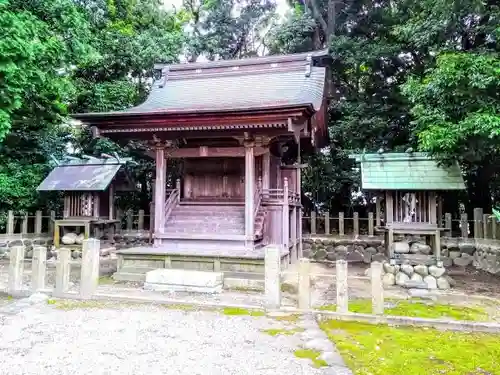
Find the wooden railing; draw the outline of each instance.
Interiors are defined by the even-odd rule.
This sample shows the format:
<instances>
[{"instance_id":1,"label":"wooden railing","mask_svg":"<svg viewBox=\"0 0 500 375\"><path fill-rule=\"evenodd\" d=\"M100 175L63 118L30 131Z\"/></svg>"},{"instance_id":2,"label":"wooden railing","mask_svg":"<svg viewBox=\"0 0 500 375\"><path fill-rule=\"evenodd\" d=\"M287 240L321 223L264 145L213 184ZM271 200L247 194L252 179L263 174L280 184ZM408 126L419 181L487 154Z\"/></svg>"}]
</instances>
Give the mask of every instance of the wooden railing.
<instances>
[{"instance_id":1,"label":"wooden railing","mask_svg":"<svg viewBox=\"0 0 500 375\"><path fill-rule=\"evenodd\" d=\"M256 188L254 194L254 218L256 218L261 205L262 195L262 181L259 177L259 180Z\"/></svg>"},{"instance_id":2,"label":"wooden railing","mask_svg":"<svg viewBox=\"0 0 500 375\"><path fill-rule=\"evenodd\" d=\"M164 219L164 223L166 223L173 209L179 204L180 200L180 180L177 180L176 184L176 188L171 190L165 205L164 211L165 215Z\"/></svg>"}]
</instances>

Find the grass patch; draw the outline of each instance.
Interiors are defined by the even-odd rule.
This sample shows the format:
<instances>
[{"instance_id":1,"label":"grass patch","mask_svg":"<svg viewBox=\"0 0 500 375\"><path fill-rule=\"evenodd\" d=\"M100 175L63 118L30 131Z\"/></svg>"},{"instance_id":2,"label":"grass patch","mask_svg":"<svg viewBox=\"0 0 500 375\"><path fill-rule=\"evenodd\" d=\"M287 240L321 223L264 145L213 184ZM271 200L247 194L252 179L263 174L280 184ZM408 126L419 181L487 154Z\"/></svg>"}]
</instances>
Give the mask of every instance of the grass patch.
<instances>
[{"instance_id":1,"label":"grass patch","mask_svg":"<svg viewBox=\"0 0 500 375\"><path fill-rule=\"evenodd\" d=\"M309 359L311 360L314 367L319 368L328 366L328 364L324 361L318 358L321 353L318 351L307 349L299 349L294 352L295 356L299 358L304 358Z\"/></svg>"},{"instance_id":2,"label":"grass patch","mask_svg":"<svg viewBox=\"0 0 500 375\"><path fill-rule=\"evenodd\" d=\"M208 308L187 304L166 304L131 302L110 301L92 300L80 300L58 299L48 299L46 304L52 305L54 308L62 310L89 309L89 308L98 309L110 308L114 309L119 308L134 307L148 305L152 305L174 310L189 311L197 311L201 310L206 311L217 311L217 309Z\"/></svg>"},{"instance_id":3,"label":"grass patch","mask_svg":"<svg viewBox=\"0 0 500 375\"><path fill-rule=\"evenodd\" d=\"M389 308L384 309L384 315L403 316L425 318L447 318L457 320L480 321L489 321L489 316L485 310L479 307L474 307L456 306L448 304L442 304L424 301L392 300L385 300L395 305ZM355 300L349 302L349 312L370 314L372 311L371 300ZM319 307L319 310L328 311L336 311L336 305L327 305Z\"/></svg>"},{"instance_id":4,"label":"grass patch","mask_svg":"<svg viewBox=\"0 0 500 375\"><path fill-rule=\"evenodd\" d=\"M264 311L256 310L252 310L241 308L231 308L227 307L222 309L222 311L224 315L235 316L265 316L265 312Z\"/></svg>"},{"instance_id":5,"label":"grass patch","mask_svg":"<svg viewBox=\"0 0 500 375\"><path fill-rule=\"evenodd\" d=\"M346 362L355 375L386 375L393 374L416 375L500 375L500 335L475 333L441 331L425 328L410 328L390 327L386 325L371 325L362 323L329 320L320 322L320 326L335 344Z\"/></svg>"},{"instance_id":6,"label":"grass patch","mask_svg":"<svg viewBox=\"0 0 500 375\"><path fill-rule=\"evenodd\" d=\"M113 284L115 283L114 279L110 276L100 276L98 282L100 284Z\"/></svg>"},{"instance_id":7,"label":"grass patch","mask_svg":"<svg viewBox=\"0 0 500 375\"><path fill-rule=\"evenodd\" d=\"M303 328L297 327L298 328L286 329L266 329L261 331L272 336L285 335L289 335L287 336L293 335L297 333L303 332L304 330Z\"/></svg>"},{"instance_id":8,"label":"grass patch","mask_svg":"<svg viewBox=\"0 0 500 375\"><path fill-rule=\"evenodd\" d=\"M275 320L284 322L295 323L300 319L301 315L299 314L287 314L289 315L275 316L270 316Z\"/></svg>"}]
</instances>

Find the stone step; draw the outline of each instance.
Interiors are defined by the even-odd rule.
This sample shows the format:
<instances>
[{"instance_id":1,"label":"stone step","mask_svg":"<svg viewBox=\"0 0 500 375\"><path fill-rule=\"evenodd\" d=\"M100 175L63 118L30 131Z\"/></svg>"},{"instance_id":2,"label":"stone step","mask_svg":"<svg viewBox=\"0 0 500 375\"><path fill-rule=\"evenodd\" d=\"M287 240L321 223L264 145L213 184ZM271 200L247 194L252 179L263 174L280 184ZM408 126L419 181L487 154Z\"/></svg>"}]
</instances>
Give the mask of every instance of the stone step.
<instances>
[{"instance_id":1,"label":"stone step","mask_svg":"<svg viewBox=\"0 0 500 375\"><path fill-rule=\"evenodd\" d=\"M210 293L219 293L222 291L223 283L223 272L215 272L175 269L167 269L163 268L147 272L144 287L145 290L161 291L178 291L187 292Z\"/></svg>"}]
</instances>

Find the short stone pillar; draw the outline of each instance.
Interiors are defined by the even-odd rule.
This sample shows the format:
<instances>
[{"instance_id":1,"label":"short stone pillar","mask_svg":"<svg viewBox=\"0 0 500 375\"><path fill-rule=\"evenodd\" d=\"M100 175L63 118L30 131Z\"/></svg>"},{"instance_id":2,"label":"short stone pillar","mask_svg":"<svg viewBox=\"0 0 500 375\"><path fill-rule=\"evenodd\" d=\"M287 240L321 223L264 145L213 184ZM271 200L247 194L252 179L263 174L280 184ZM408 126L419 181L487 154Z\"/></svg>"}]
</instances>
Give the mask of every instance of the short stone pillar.
<instances>
[{"instance_id":1,"label":"short stone pillar","mask_svg":"<svg viewBox=\"0 0 500 375\"><path fill-rule=\"evenodd\" d=\"M346 260L336 260L336 282L337 308L337 312L344 313L348 313L348 284L347 280L348 270L348 264Z\"/></svg>"},{"instance_id":2,"label":"short stone pillar","mask_svg":"<svg viewBox=\"0 0 500 375\"><path fill-rule=\"evenodd\" d=\"M311 297L310 282L310 260L306 258L300 258L299 261L298 286L298 305L299 309L309 309L311 306L311 300L310 295Z\"/></svg>"},{"instance_id":3,"label":"short stone pillar","mask_svg":"<svg viewBox=\"0 0 500 375\"><path fill-rule=\"evenodd\" d=\"M22 287L23 273L24 267L23 260L24 262L25 246L13 246L10 251L10 258L8 278L8 293L11 295L15 295L22 291Z\"/></svg>"},{"instance_id":4,"label":"short stone pillar","mask_svg":"<svg viewBox=\"0 0 500 375\"><path fill-rule=\"evenodd\" d=\"M380 315L384 313L384 291L382 281L382 263L378 262L371 262L371 278L372 300L372 313Z\"/></svg>"},{"instance_id":5,"label":"short stone pillar","mask_svg":"<svg viewBox=\"0 0 500 375\"><path fill-rule=\"evenodd\" d=\"M46 266L47 252L47 247L43 246L36 246L33 248L32 267L32 276L31 289L33 293L37 292L41 290L45 289Z\"/></svg>"},{"instance_id":6,"label":"short stone pillar","mask_svg":"<svg viewBox=\"0 0 500 375\"><path fill-rule=\"evenodd\" d=\"M281 305L281 250L279 246L269 245L265 247L265 291L266 307L272 309L278 309Z\"/></svg>"},{"instance_id":7,"label":"short stone pillar","mask_svg":"<svg viewBox=\"0 0 500 375\"><path fill-rule=\"evenodd\" d=\"M63 296L67 292L69 288L70 276L70 269L71 249L63 247L58 249L56 267L56 275L54 292L54 296Z\"/></svg>"},{"instance_id":8,"label":"short stone pillar","mask_svg":"<svg viewBox=\"0 0 500 375\"><path fill-rule=\"evenodd\" d=\"M83 247L81 271L80 292L80 297L86 299L90 299L96 291L98 285L99 275L100 249L100 240L91 238L83 241Z\"/></svg>"}]
</instances>

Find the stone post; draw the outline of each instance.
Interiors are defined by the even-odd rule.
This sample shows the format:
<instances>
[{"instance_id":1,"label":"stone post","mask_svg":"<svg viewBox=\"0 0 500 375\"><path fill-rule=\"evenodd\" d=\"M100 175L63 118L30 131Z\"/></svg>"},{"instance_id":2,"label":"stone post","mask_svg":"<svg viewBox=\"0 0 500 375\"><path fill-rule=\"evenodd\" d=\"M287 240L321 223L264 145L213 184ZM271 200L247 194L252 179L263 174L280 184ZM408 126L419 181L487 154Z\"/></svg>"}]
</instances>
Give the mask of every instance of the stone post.
<instances>
[{"instance_id":1,"label":"stone post","mask_svg":"<svg viewBox=\"0 0 500 375\"><path fill-rule=\"evenodd\" d=\"M32 279L31 288L33 293L34 293L45 288L46 263L47 255L47 247L43 246L36 246L33 248L32 267Z\"/></svg>"},{"instance_id":2,"label":"stone post","mask_svg":"<svg viewBox=\"0 0 500 375\"><path fill-rule=\"evenodd\" d=\"M298 305L299 309L303 309L305 310L311 308L310 294L311 296L310 283L310 260L306 258L299 259L298 280Z\"/></svg>"},{"instance_id":3,"label":"stone post","mask_svg":"<svg viewBox=\"0 0 500 375\"><path fill-rule=\"evenodd\" d=\"M373 212L369 212L368 215L368 235L370 236L374 236L374 216Z\"/></svg>"},{"instance_id":4,"label":"stone post","mask_svg":"<svg viewBox=\"0 0 500 375\"><path fill-rule=\"evenodd\" d=\"M324 215L324 221L325 221L324 225L325 229L325 235L329 235L330 233L330 216L328 211L326 211Z\"/></svg>"},{"instance_id":5,"label":"stone post","mask_svg":"<svg viewBox=\"0 0 500 375\"><path fill-rule=\"evenodd\" d=\"M311 234L314 235L315 235L317 231L316 228L316 213L315 211L311 211L311 221L310 225L311 229Z\"/></svg>"},{"instance_id":6,"label":"stone post","mask_svg":"<svg viewBox=\"0 0 500 375\"><path fill-rule=\"evenodd\" d=\"M48 229L49 235L51 235L52 237L54 230L54 222L56 217L55 212L56 211L51 210L50 212L50 216L48 224Z\"/></svg>"},{"instance_id":7,"label":"stone post","mask_svg":"<svg viewBox=\"0 0 500 375\"><path fill-rule=\"evenodd\" d=\"M461 214L460 222L461 232L461 237L464 238L468 238L468 217L467 213L462 213L464 214Z\"/></svg>"},{"instance_id":8,"label":"stone post","mask_svg":"<svg viewBox=\"0 0 500 375\"><path fill-rule=\"evenodd\" d=\"M35 214L35 234L41 234L42 230L42 211L38 210Z\"/></svg>"},{"instance_id":9,"label":"stone post","mask_svg":"<svg viewBox=\"0 0 500 375\"><path fill-rule=\"evenodd\" d=\"M445 236L450 237L452 236L452 214L450 213L445 213L445 226L446 230L445 232Z\"/></svg>"},{"instance_id":10,"label":"stone post","mask_svg":"<svg viewBox=\"0 0 500 375\"><path fill-rule=\"evenodd\" d=\"M71 249L62 247L58 250L56 266L56 276L54 292L54 296L62 296L68 291L70 279L70 269Z\"/></svg>"},{"instance_id":11,"label":"stone post","mask_svg":"<svg viewBox=\"0 0 500 375\"><path fill-rule=\"evenodd\" d=\"M265 299L267 308L274 309L278 309L281 305L281 250L279 246L271 245L265 246Z\"/></svg>"},{"instance_id":12,"label":"stone post","mask_svg":"<svg viewBox=\"0 0 500 375\"><path fill-rule=\"evenodd\" d=\"M24 214L21 221L21 233L23 234L27 234L28 232L28 213L24 213Z\"/></svg>"},{"instance_id":13,"label":"stone post","mask_svg":"<svg viewBox=\"0 0 500 375\"><path fill-rule=\"evenodd\" d=\"M490 236L488 236L489 229L488 231L489 224L490 214L483 214L483 222L482 220L483 228L483 238L493 238Z\"/></svg>"},{"instance_id":14,"label":"stone post","mask_svg":"<svg viewBox=\"0 0 500 375\"><path fill-rule=\"evenodd\" d=\"M354 212L353 215L353 233L355 237L358 236L359 236L359 214L358 212Z\"/></svg>"},{"instance_id":15,"label":"stone post","mask_svg":"<svg viewBox=\"0 0 500 375\"><path fill-rule=\"evenodd\" d=\"M474 208L473 212L474 226L474 237L475 239L479 239L483 238L483 233L482 229L483 229L482 225L483 209L481 208Z\"/></svg>"},{"instance_id":16,"label":"stone post","mask_svg":"<svg viewBox=\"0 0 500 375\"><path fill-rule=\"evenodd\" d=\"M347 261L343 260L336 260L336 281L337 303L337 312L344 313L348 313L348 286L347 282L348 266Z\"/></svg>"},{"instance_id":17,"label":"stone post","mask_svg":"<svg viewBox=\"0 0 500 375\"><path fill-rule=\"evenodd\" d=\"M126 230L128 231L132 231L133 229L133 213L132 209L129 209L126 214Z\"/></svg>"},{"instance_id":18,"label":"stone post","mask_svg":"<svg viewBox=\"0 0 500 375\"><path fill-rule=\"evenodd\" d=\"M344 231L344 212L339 212L338 222L338 226L339 236L343 236L345 232Z\"/></svg>"},{"instance_id":19,"label":"stone post","mask_svg":"<svg viewBox=\"0 0 500 375\"><path fill-rule=\"evenodd\" d=\"M378 262L372 262L371 265L371 278L372 300L372 313L377 315L383 314L384 310L384 293L382 281L382 263Z\"/></svg>"},{"instance_id":20,"label":"stone post","mask_svg":"<svg viewBox=\"0 0 500 375\"><path fill-rule=\"evenodd\" d=\"M145 211L141 209L138 213L138 230L140 231L144 230L144 221Z\"/></svg>"},{"instance_id":21,"label":"stone post","mask_svg":"<svg viewBox=\"0 0 500 375\"><path fill-rule=\"evenodd\" d=\"M10 256L8 286L8 293L11 295L15 295L19 293L22 289L22 284L24 267L23 260L24 262L25 246L13 246L10 251Z\"/></svg>"},{"instance_id":22,"label":"stone post","mask_svg":"<svg viewBox=\"0 0 500 375\"><path fill-rule=\"evenodd\" d=\"M80 293L80 297L84 299L90 299L96 291L98 285L99 275L100 247L100 241L92 238L83 241L83 249L81 271Z\"/></svg>"}]
</instances>

